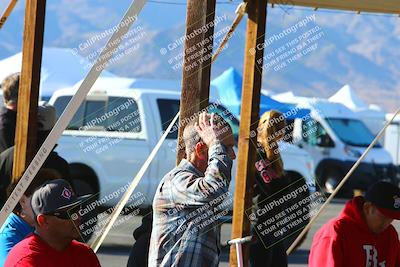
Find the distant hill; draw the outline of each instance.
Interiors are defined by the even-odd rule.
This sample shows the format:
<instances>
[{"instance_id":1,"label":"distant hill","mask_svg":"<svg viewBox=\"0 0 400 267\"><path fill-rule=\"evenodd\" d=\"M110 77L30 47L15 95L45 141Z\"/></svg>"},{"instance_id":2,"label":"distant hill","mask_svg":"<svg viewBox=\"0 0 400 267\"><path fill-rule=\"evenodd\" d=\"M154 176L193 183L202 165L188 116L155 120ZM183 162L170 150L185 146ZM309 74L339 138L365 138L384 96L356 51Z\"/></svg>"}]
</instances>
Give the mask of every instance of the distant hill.
<instances>
[{"instance_id":1,"label":"distant hill","mask_svg":"<svg viewBox=\"0 0 400 267\"><path fill-rule=\"evenodd\" d=\"M387 111L392 111L400 105L400 27L399 18L394 16L362 15L350 13L319 10L315 12L311 9L276 6L268 9L267 38L287 32L284 37L274 42L265 49L265 56L285 45L287 49L277 54L283 56L286 51L290 56L282 60L287 62L295 54L290 54L289 42L318 26L320 34L319 40L309 42L300 52L311 50L300 58L292 62L282 69L264 68L263 88L276 92L291 91L298 95L328 97L345 84L350 84L365 102L377 104ZM173 67L180 59L179 55L183 50L182 44L170 52L167 47L184 36L186 9L185 5L160 4L149 2L135 24L137 40L126 48L137 46L131 53L117 60L107 69L116 74L126 76L165 79L181 79L181 69ZM117 23L131 2L127 0L116 1L96 0L54 0L47 3L45 38L45 45L54 47L77 48L95 35L100 34ZM0 59L13 55L21 50L24 9L24 1L19 1L15 10L0 33ZM245 21L243 21L226 48L212 67L212 74L214 78L233 65L240 73L243 69L243 63L245 36ZM230 3L217 5L217 17L221 20L216 27L216 33L221 34L232 22L237 1ZM87 57L103 45L107 37L78 53ZM303 27L298 27L297 31L288 33L288 29L303 20L314 15L316 19ZM168 49L165 56L159 52L164 48ZM317 34L314 34L302 40L306 42ZM183 0L170 2L186 3ZM272 56L265 64L272 61Z\"/></svg>"}]
</instances>

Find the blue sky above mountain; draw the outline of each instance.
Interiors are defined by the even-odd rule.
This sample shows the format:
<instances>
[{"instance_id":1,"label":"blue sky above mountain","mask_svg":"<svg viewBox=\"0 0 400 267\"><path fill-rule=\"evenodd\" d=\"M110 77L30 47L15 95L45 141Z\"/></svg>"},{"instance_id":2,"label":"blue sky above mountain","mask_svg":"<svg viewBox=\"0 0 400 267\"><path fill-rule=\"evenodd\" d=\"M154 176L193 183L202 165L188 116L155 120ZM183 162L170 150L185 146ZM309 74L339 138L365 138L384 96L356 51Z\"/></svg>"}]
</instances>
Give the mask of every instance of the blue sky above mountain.
<instances>
[{"instance_id":1,"label":"blue sky above mountain","mask_svg":"<svg viewBox=\"0 0 400 267\"><path fill-rule=\"evenodd\" d=\"M263 88L277 92L291 90L300 95L328 97L345 84L350 84L363 100L369 103L376 103L389 112L393 110L400 104L400 49L400 19L394 16L358 15L354 13L336 12L320 10L315 13L312 9L274 6L275 8L268 7L267 38L292 26L308 16L315 14L316 21L298 31L267 47L265 55L317 25L323 33L316 49L282 69L276 71L272 69L264 70ZM140 25L146 35L138 41L141 47L111 66L109 70L117 74L133 77L144 77L166 79L181 79L181 69L175 70L168 61L183 51L182 46L164 56L160 54L160 49L166 47L184 35L186 11L186 5L170 5L148 2L134 26ZM114 1L100 0L55 0L47 2L45 37L44 46L75 48L92 36L116 25L130 4L127 0ZM0 33L0 58L11 56L21 50L24 9L24 1L19 1L13 13ZM214 78L232 66L242 73L245 39L245 19L241 24L227 47L212 67L212 74ZM232 22L238 0L226 4L218 3L216 17L226 17L216 28L216 32L221 31ZM95 44L91 49L99 48L105 41ZM186 3L184 0L172 0L168 2ZM1 11L5 6L7 1L3 1L0 6ZM229 2L226 0L219 0L218 2Z\"/></svg>"}]
</instances>

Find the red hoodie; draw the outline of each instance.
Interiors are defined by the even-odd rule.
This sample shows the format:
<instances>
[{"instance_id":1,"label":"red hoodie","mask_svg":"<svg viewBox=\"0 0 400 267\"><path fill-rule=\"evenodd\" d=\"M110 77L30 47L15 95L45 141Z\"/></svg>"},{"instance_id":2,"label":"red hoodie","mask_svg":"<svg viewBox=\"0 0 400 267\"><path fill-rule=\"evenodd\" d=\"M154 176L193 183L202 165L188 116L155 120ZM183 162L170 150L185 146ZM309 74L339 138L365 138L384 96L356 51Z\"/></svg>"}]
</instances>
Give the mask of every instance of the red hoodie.
<instances>
[{"instance_id":1,"label":"red hoodie","mask_svg":"<svg viewBox=\"0 0 400 267\"><path fill-rule=\"evenodd\" d=\"M340 215L323 226L314 236L309 257L309 267L400 267L400 245L397 232L393 226L391 225L380 234L375 234L370 231L361 213L361 208L364 201L363 197L356 197L348 202Z\"/></svg>"}]
</instances>

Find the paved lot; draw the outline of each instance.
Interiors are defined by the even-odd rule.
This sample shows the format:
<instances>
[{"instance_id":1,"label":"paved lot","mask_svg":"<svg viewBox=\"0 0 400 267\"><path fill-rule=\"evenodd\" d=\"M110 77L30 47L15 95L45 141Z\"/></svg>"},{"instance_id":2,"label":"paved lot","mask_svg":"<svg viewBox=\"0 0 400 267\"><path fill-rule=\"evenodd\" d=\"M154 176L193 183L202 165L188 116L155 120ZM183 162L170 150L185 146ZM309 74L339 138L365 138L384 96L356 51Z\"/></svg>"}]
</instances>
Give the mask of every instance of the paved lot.
<instances>
[{"instance_id":1,"label":"paved lot","mask_svg":"<svg viewBox=\"0 0 400 267\"><path fill-rule=\"evenodd\" d=\"M132 234L133 230L140 225L141 220L140 217L133 217L133 218L124 223L112 230L112 231L108 236L98 252L98 256L103 267L126 266L130 248L134 242ZM345 202L344 200L335 200L315 223L303 244L298 250L289 257L289 267L303 267L308 266L307 262L309 251L313 236L320 226L338 214L343 207ZM225 224L222 228L222 240L223 242L230 239L231 224ZM222 260L220 264L221 267L229 266L228 260L229 256L229 252L227 248L222 255ZM400 224L398 223L394 226L400 231Z\"/></svg>"}]
</instances>

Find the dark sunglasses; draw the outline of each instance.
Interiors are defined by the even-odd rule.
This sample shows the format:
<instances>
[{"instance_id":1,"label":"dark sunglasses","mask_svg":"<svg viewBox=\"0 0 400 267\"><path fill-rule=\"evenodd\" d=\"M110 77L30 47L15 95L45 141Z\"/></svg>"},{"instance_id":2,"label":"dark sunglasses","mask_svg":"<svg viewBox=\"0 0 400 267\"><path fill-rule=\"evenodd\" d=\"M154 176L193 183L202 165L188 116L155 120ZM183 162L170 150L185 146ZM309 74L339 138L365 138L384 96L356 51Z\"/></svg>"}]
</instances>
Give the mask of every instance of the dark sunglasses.
<instances>
[{"instance_id":1,"label":"dark sunglasses","mask_svg":"<svg viewBox=\"0 0 400 267\"><path fill-rule=\"evenodd\" d=\"M77 214L79 217L79 212L82 208L82 206L80 205L78 205L71 208L63 210L58 210L53 212L49 212L43 215L47 215L54 216L60 219L67 220L72 219L76 219L70 217L74 214Z\"/></svg>"}]
</instances>

